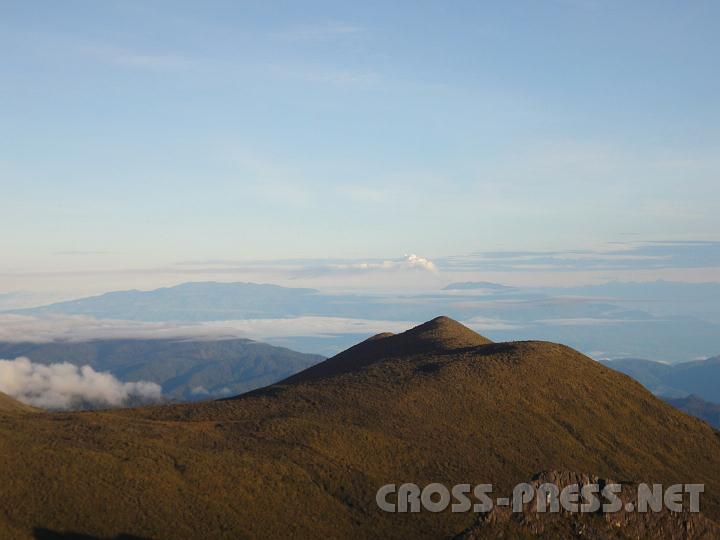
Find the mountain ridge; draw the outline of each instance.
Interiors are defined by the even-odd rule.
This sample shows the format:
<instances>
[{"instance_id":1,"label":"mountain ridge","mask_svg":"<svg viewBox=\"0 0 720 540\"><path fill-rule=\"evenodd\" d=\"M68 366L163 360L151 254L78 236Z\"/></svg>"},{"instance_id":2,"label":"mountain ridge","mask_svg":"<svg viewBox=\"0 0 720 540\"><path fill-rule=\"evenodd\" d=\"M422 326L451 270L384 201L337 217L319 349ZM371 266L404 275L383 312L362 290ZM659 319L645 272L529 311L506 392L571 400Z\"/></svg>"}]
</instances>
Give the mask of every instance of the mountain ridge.
<instances>
[{"instance_id":1,"label":"mountain ridge","mask_svg":"<svg viewBox=\"0 0 720 540\"><path fill-rule=\"evenodd\" d=\"M23 342L0 342L0 359L28 358L35 363L48 364L67 362L78 366L89 365L98 371L109 372L123 382L149 381L161 385L165 397L171 399L196 400L237 394L273 383L325 359L323 356L303 353L257 341L241 338L213 339L181 338L166 338L144 339L116 338L79 341Z\"/></svg>"},{"instance_id":2,"label":"mountain ridge","mask_svg":"<svg viewBox=\"0 0 720 540\"><path fill-rule=\"evenodd\" d=\"M720 355L706 359L670 364L650 360L630 358L602 361L603 364L629 375L639 381L651 391L658 395L676 399L685 398L692 394L712 403L720 403L720 388L714 381L720 380Z\"/></svg>"},{"instance_id":3,"label":"mountain ridge","mask_svg":"<svg viewBox=\"0 0 720 540\"><path fill-rule=\"evenodd\" d=\"M710 402L692 394L684 398L662 398L667 402L679 409L687 413L697 417L705 421L716 429L720 430L720 404Z\"/></svg>"},{"instance_id":4,"label":"mountain ridge","mask_svg":"<svg viewBox=\"0 0 720 540\"><path fill-rule=\"evenodd\" d=\"M0 392L0 413L16 413L21 412L26 413L35 412L39 412L40 410L21 402L2 392Z\"/></svg>"},{"instance_id":5,"label":"mountain ridge","mask_svg":"<svg viewBox=\"0 0 720 540\"><path fill-rule=\"evenodd\" d=\"M389 483L491 483L500 495L544 470L584 471L602 478L630 479L649 483L705 483L703 511L711 521L720 518L720 437L708 425L665 404L633 380L565 346L537 341L490 343L467 347L461 339L458 348L442 347L409 354L381 355L349 370L277 384L227 400L106 412L31 415L32 423L18 415L5 415L0 421L0 485L4 486L5 513L0 522L13 530L71 531L101 537L115 537L121 533L154 539L250 537L343 538L450 538L474 526L475 513L386 514L377 507L374 497L379 487ZM424 349L426 342L413 338L411 350ZM47 489L36 489L48 477L53 481ZM387 335L372 341L381 343L394 337ZM622 531L631 537L637 529Z\"/></svg>"}]
</instances>

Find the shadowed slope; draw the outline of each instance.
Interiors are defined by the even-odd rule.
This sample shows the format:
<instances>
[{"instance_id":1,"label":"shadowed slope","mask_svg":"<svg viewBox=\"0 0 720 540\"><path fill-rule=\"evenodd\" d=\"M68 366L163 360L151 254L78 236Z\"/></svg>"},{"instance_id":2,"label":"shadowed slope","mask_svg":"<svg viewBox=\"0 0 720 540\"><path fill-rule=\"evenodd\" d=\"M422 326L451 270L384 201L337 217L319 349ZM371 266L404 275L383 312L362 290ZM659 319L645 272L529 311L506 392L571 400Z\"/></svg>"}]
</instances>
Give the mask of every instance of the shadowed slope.
<instances>
[{"instance_id":1,"label":"shadowed slope","mask_svg":"<svg viewBox=\"0 0 720 540\"><path fill-rule=\"evenodd\" d=\"M6 415L0 422L0 484L3 488L4 513L0 518L0 529L70 531L110 538L122 533L157 539L214 538L449 538L473 526L476 516L471 513L390 514L379 511L374 498L379 487L389 483L493 483L498 497L542 470L581 471L604 478L651 483L705 483L702 508L711 520L720 516L720 438L708 425L665 404L628 377L603 366L568 347L543 342L493 343L460 331L456 350L438 329L450 323L442 319L397 336L377 338L376 343L398 343L364 362L357 348L337 356L355 359L359 368L302 379L232 400L121 411L66 414ZM638 537L637 531L627 529L627 537Z\"/></svg>"}]
</instances>

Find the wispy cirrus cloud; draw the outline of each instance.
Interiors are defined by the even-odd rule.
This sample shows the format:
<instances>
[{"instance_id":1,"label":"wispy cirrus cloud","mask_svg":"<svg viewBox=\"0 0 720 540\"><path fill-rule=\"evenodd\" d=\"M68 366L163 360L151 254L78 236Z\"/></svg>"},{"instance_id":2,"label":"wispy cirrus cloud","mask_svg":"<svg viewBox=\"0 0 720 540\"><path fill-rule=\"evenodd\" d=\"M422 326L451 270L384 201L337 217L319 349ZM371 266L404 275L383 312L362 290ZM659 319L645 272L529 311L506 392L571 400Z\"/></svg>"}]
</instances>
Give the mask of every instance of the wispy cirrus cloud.
<instances>
[{"instance_id":1,"label":"wispy cirrus cloud","mask_svg":"<svg viewBox=\"0 0 720 540\"><path fill-rule=\"evenodd\" d=\"M121 44L92 38L77 37L72 35L56 33L37 33L33 44L34 50L44 56L51 55L65 62L86 61L93 61L102 64L140 71L157 72L178 72L190 70L206 63L199 58L181 51Z\"/></svg>"},{"instance_id":2,"label":"wispy cirrus cloud","mask_svg":"<svg viewBox=\"0 0 720 540\"><path fill-rule=\"evenodd\" d=\"M361 26L349 23L335 21L316 24L299 25L283 29L272 33L271 36L273 37L291 41L326 41L351 36L356 36L365 32L365 28Z\"/></svg>"},{"instance_id":3,"label":"wispy cirrus cloud","mask_svg":"<svg viewBox=\"0 0 720 540\"><path fill-rule=\"evenodd\" d=\"M374 71L366 70L351 70L339 69L335 70L327 69L328 70L305 71L301 76L306 80L312 82L325 83L339 85L367 85L377 83L380 79L380 75Z\"/></svg>"},{"instance_id":4,"label":"wispy cirrus cloud","mask_svg":"<svg viewBox=\"0 0 720 540\"><path fill-rule=\"evenodd\" d=\"M160 72L166 72L185 71L197 65L197 60L175 53L166 53L150 51L135 50L122 47L98 43L87 43L78 46L78 51L86 56L108 64L133 69Z\"/></svg>"},{"instance_id":5,"label":"wispy cirrus cloud","mask_svg":"<svg viewBox=\"0 0 720 540\"><path fill-rule=\"evenodd\" d=\"M362 67L354 67L329 65L286 63L284 64L274 64L267 67L269 73L279 79L286 79L338 86L369 86L379 83L382 79L381 75L375 70Z\"/></svg>"}]
</instances>

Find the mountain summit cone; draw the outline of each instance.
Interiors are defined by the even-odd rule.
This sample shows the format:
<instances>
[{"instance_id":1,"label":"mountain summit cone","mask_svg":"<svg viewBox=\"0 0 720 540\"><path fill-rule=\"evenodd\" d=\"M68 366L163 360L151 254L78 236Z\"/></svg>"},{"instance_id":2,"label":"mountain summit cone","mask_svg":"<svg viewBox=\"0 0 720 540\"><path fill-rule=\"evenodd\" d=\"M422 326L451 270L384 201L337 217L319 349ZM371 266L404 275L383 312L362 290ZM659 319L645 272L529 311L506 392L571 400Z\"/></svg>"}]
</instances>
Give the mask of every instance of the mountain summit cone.
<instances>
[{"instance_id":1,"label":"mountain summit cone","mask_svg":"<svg viewBox=\"0 0 720 540\"><path fill-rule=\"evenodd\" d=\"M402 338L407 343L414 342L418 352L434 351L438 352L443 351L475 347L492 343L492 341L474 331L460 323L446 316L440 316L400 334L395 338Z\"/></svg>"},{"instance_id":2,"label":"mountain summit cone","mask_svg":"<svg viewBox=\"0 0 720 540\"><path fill-rule=\"evenodd\" d=\"M288 378L282 383L293 383L326 377L342 373L355 371L383 359L418 355L430 353L440 354L465 350L493 343L492 341L449 317L440 316L399 334L385 333L378 334L348 349L325 361Z\"/></svg>"}]
</instances>

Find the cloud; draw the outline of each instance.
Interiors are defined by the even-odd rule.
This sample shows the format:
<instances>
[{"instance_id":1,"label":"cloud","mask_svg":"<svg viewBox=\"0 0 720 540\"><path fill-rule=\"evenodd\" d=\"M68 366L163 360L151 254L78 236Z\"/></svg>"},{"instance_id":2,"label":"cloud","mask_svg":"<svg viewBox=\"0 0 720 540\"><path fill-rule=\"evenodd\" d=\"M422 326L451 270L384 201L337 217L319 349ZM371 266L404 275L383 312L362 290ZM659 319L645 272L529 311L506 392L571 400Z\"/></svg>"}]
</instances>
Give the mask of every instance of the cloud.
<instances>
[{"instance_id":1,"label":"cloud","mask_svg":"<svg viewBox=\"0 0 720 540\"><path fill-rule=\"evenodd\" d=\"M372 334L384 331L403 331L414 325L417 321L397 321L358 319L337 317L307 316L283 319L236 320L182 324L171 322L147 322L98 319L87 316L50 316L38 317L8 314L0 314L0 341L44 343L55 341L75 342L99 339L222 339L245 338L262 340L277 337L300 336L329 336L339 334Z\"/></svg>"},{"instance_id":2,"label":"cloud","mask_svg":"<svg viewBox=\"0 0 720 540\"><path fill-rule=\"evenodd\" d=\"M433 272L437 272L437 268L435 264L430 260L426 258L412 254L406 256L405 260L403 261L402 265L411 268L418 268Z\"/></svg>"},{"instance_id":3,"label":"cloud","mask_svg":"<svg viewBox=\"0 0 720 540\"><path fill-rule=\"evenodd\" d=\"M381 272L398 272L416 270L420 270L437 274L439 270L432 260L414 254L410 254L398 259L362 262L353 262L337 264L331 264L315 267L311 267L298 271L297 276L304 277L334 274L355 274Z\"/></svg>"},{"instance_id":4,"label":"cloud","mask_svg":"<svg viewBox=\"0 0 720 540\"><path fill-rule=\"evenodd\" d=\"M34 363L27 358L22 357L12 360L0 360L0 391L26 404L43 408L60 410L101 406L117 407L125 404L132 399L138 399L144 401L158 401L161 397L161 387L154 383L144 381L123 383L107 372L98 372L88 365L80 367L69 363L44 364Z\"/></svg>"},{"instance_id":5,"label":"cloud","mask_svg":"<svg viewBox=\"0 0 720 540\"><path fill-rule=\"evenodd\" d=\"M78 264L42 269L0 269L0 279L8 289L43 291L42 295L9 304L10 298L0 298L0 310L43 305L48 303L128 288L151 289L196 280L201 276L220 281L271 282L280 285L294 287L302 286L328 290L336 289L385 290L396 292L409 289L418 290L438 287L443 278L454 281L494 281L516 286L567 286L614 281L651 281L718 282L720 263L720 241L625 241L579 249L535 251L482 251L430 259L416 255L396 259L314 258L272 259L227 259L187 260L160 266L101 268ZM401 272L424 267L426 272ZM58 291L59 279L67 289Z\"/></svg>"},{"instance_id":6,"label":"cloud","mask_svg":"<svg viewBox=\"0 0 720 540\"><path fill-rule=\"evenodd\" d=\"M545 269L561 271L596 270L648 270L720 267L720 241L638 241L636 242L615 242L597 249L589 249L558 251L512 251L480 252L465 256L452 257L438 261L439 267L444 270L514 271L535 271Z\"/></svg>"},{"instance_id":7,"label":"cloud","mask_svg":"<svg viewBox=\"0 0 720 540\"><path fill-rule=\"evenodd\" d=\"M629 323L647 323L649 319L645 318L638 319L616 318L575 317L577 318L561 318L539 319L535 321L538 324L549 326L596 326L619 325L625 325Z\"/></svg>"},{"instance_id":8,"label":"cloud","mask_svg":"<svg viewBox=\"0 0 720 540\"><path fill-rule=\"evenodd\" d=\"M420 269L437 272L435 264L429 259L412 254L405 255L403 259L387 260L380 262L366 262L343 265L336 265L329 267L339 270L384 271L408 270L413 269Z\"/></svg>"},{"instance_id":9,"label":"cloud","mask_svg":"<svg viewBox=\"0 0 720 540\"><path fill-rule=\"evenodd\" d=\"M210 394L210 392L203 386L196 386L198 387L193 387L191 390L191 395L196 396L205 396Z\"/></svg>"}]
</instances>

